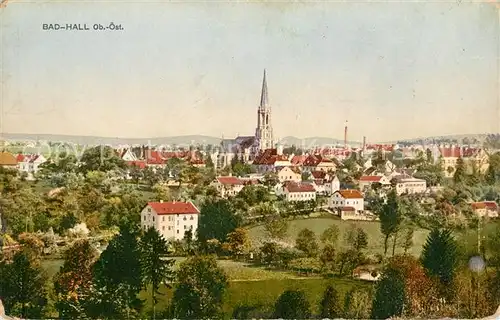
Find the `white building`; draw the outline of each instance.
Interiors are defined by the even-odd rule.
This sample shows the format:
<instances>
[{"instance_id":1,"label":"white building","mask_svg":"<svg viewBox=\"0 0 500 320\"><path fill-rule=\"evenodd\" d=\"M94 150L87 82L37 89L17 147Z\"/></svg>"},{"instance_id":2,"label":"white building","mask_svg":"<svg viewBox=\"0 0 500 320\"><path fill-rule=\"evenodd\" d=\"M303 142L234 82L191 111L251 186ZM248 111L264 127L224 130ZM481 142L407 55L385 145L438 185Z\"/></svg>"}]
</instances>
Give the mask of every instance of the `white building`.
<instances>
[{"instance_id":1,"label":"white building","mask_svg":"<svg viewBox=\"0 0 500 320\"><path fill-rule=\"evenodd\" d=\"M369 187L374 183L379 183L383 186L391 185L390 184L390 182L388 178L384 176L380 175L372 175L370 176L361 176L359 179L359 186L360 190L365 190L365 188Z\"/></svg>"},{"instance_id":2,"label":"white building","mask_svg":"<svg viewBox=\"0 0 500 320\"><path fill-rule=\"evenodd\" d=\"M33 175L37 173L40 169L39 170L39 166L47 161L45 157L42 155L23 155L19 154L17 157L18 165L18 170L21 172L26 172L28 175L28 179L34 179Z\"/></svg>"},{"instance_id":3,"label":"white building","mask_svg":"<svg viewBox=\"0 0 500 320\"><path fill-rule=\"evenodd\" d=\"M426 181L421 179L414 178L410 176L398 176L393 179L396 181L396 193L399 195L404 194L402 193L413 194L423 193L427 190Z\"/></svg>"},{"instance_id":4,"label":"white building","mask_svg":"<svg viewBox=\"0 0 500 320\"><path fill-rule=\"evenodd\" d=\"M340 182L337 176L335 176L324 171L319 170L317 171L312 171L311 176L313 180L313 184L318 194L331 195L336 191L340 190Z\"/></svg>"},{"instance_id":5,"label":"white building","mask_svg":"<svg viewBox=\"0 0 500 320\"><path fill-rule=\"evenodd\" d=\"M153 226L165 239L172 240L181 240L184 238L185 232L191 229L192 231L193 237L195 237L198 225L199 214L200 212L192 202L165 202L162 201L158 202L149 202L141 213L141 227L145 230Z\"/></svg>"},{"instance_id":6,"label":"white building","mask_svg":"<svg viewBox=\"0 0 500 320\"><path fill-rule=\"evenodd\" d=\"M478 216L481 217L497 218L499 216L498 209L498 205L493 201L484 201L482 202L475 202L471 204L473 212Z\"/></svg>"},{"instance_id":7,"label":"white building","mask_svg":"<svg viewBox=\"0 0 500 320\"><path fill-rule=\"evenodd\" d=\"M297 182L301 182L302 180L302 174L299 168L297 167L283 167L282 169L278 171L277 175L280 182L290 181Z\"/></svg>"},{"instance_id":8,"label":"white building","mask_svg":"<svg viewBox=\"0 0 500 320\"><path fill-rule=\"evenodd\" d=\"M304 183L286 182L282 184L276 192L277 195L283 195L286 201L291 201L289 202L298 201L307 201L316 199L316 190L312 184Z\"/></svg>"},{"instance_id":9,"label":"white building","mask_svg":"<svg viewBox=\"0 0 500 320\"><path fill-rule=\"evenodd\" d=\"M217 190L222 198L225 198L237 195L244 187L244 182L240 179L236 177L230 176L222 176L216 178L212 184Z\"/></svg>"},{"instance_id":10,"label":"white building","mask_svg":"<svg viewBox=\"0 0 500 320\"><path fill-rule=\"evenodd\" d=\"M349 189L343 189L345 190L340 190L333 193L329 200L329 207L332 209L341 209L345 207L350 207L354 208L356 214L362 213L364 210L364 199L362 194L359 190Z\"/></svg>"}]
</instances>

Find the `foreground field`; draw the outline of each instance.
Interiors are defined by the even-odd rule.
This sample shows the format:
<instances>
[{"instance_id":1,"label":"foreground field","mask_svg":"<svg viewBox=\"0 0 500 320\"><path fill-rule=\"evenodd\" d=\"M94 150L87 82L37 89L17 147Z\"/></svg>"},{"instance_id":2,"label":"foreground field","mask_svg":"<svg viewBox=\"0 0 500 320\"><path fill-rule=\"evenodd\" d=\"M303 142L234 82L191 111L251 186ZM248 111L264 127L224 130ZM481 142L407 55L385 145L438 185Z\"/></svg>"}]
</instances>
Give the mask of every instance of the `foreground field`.
<instances>
[{"instance_id":1,"label":"foreground field","mask_svg":"<svg viewBox=\"0 0 500 320\"><path fill-rule=\"evenodd\" d=\"M275 302L281 293L289 289L298 289L303 290L306 294L310 303L313 312L318 312L318 304L327 285L330 284L334 285L342 301L346 292L355 287L361 287L370 289L373 284L359 280L339 279L328 279L314 278L312 279L273 279L254 281L235 281L231 282L225 297L223 309L226 319L231 318L232 313L235 308L242 305L253 306L258 306L260 310L267 312L271 312ZM162 295L156 309L161 310L166 308L172 296L173 290L164 287L160 289ZM151 308L151 301L146 292L141 292L141 299L147 299L147 308Z\"/></svg>"},{"instance_id":2,"label":"foreground field","mask_svg":"<svg viewBox=\"0 0 500 320\"><path fill-rule=\"evenodd\" d=\"M297 277L296 275L290 272L280 271L272 271L259 267L255 267L246 263L228 260L219 260L218 263L226 273L230 281L243 281L266 280L275 279L273 280L293 279ZM62 260L42 260L42 266L50 278L57 273L63 262ZM181 261L185 260L185 258L174 258L176 261L174 268L178 267Z\"/></svg>"},{"instance_id":3,"label":"foreground field","mask_svg":"<svg viewBox=\"0 0 500 320\"><path fill-rule=\"evenodd\" d=\"M383 237L380 228L380 222L372 221L343 221L333 217L331 218L315 218L292 220L289 225L288 239L285 241L291 244L294 244L296 238L301 229L308 228L314 232L319 239L324 230L333 224L337 225L341 232L340 239L341 241L352 224L361 228L368 234L368 246L367 251L371 253L383 253ZM414 255L420 255L421 252L429 231L422 229L416 229L413 238L413 246L409 252ZM254 245L259 246L265 239L265 233L263 225L249 229L249 233ZM397 249L396 252L402 253L403 249ZM343 240L339 243L343 244Z\"/></svg>"},{"instance_id":4,"label":"foreground field","mask_svg":"<svg viewBox=\"0 0 500 320\"><path fill-rule=\"evenodd\" d=\"M218 263L225 271L230 281L229 289L226 293L223 309L227 319L231 318L233 310L240 305L257 306L264 312L271 312L275 302L279 295L288 289L299 289L304 290L311 304L313 311L317 312L318 303L328 283L333 284L339 293L342 300L347 291L355 287L371 288L373 284L359 280L343 279L334 278L330 279L318 278L300 278L296 275L292 273L280 271L271 271L263 268L251 266L245 263L226 260L219 260ZM159 298L159 302L157 306L157 310L164 310L168 306L174 290L163 287L159 290L162 294ZM53 276L59 269L63 260L43 260L42 265L47 272L49 276ZM149 293L144 291L140 294L141 298L147 301L146 310L151 308L151 299ZM186 258L176 258L177 262L176 267Z\"/></svg>"}]
</instances>

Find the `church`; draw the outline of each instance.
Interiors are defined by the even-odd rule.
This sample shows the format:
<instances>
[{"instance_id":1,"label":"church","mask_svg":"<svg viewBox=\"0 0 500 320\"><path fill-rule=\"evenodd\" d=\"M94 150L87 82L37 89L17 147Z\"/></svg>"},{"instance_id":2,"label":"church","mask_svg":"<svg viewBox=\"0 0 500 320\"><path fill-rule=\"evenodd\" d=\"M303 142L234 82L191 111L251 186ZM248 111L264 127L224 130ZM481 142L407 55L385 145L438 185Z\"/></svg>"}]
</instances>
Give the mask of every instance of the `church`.
<instances>
[{"instance_id":1,"label":"church","mask_svg":"<svg viewBox=\"0 0 500 320\"><path fill-rule=\"evenodd\" d=\"M264 70L261 93L260 102L257 111L257 124L254 136L239 136L234 139L222 139L219 152L217 155L217 167L222 168L230 164L232 159L235 157L242 158L246 162L251 162L260 153L267 149L274 148L273 130L271 122L272 116L271 108L269 101L267 82L266 75L266 70Z\"/></svg>"}]
</instances>

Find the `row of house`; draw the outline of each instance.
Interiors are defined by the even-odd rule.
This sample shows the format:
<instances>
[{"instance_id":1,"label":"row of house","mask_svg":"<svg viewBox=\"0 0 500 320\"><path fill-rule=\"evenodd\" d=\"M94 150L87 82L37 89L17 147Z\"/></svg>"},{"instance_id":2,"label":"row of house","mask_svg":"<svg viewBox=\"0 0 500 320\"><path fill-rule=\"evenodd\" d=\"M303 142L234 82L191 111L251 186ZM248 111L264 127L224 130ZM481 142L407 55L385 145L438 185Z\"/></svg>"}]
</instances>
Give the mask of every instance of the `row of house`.
<instances>
[{"instance_id":1,"label":"row of house","mask_svg":"<svg viewBox=\"0 0 500 320\"><path fill-rule=\"evenodd\" d=\"M34 179L34 175L40 170L40 165L46 162L47 160L43 155L39 154L32 154L26 155L20 154L16 155L16 156L8 152L0 152L0 166L7 168L15 169L19 171L27 174L27 179Z\"/></svg>"}]
</instances>

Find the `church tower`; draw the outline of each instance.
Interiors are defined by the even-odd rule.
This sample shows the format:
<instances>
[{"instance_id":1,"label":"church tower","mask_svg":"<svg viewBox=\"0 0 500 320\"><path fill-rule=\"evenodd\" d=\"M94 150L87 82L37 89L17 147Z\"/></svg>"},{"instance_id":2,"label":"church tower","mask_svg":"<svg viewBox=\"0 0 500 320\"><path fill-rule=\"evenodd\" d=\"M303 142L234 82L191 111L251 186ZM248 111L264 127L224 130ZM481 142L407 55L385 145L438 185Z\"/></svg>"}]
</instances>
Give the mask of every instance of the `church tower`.
<instances>
[{"instance_id":1,"label":"church tower","mask_svg":"<svg viewBox=\"0 0 500 320\"><path fill-rule=\"evenodd\" d=\"M258 150L263 150L267 149L274 148L273 137L273 132L271 122L271 108L269 104L267 83L266 76L266 70L264 70L263 80L261 94L260 104L258 108L258 115L257 126L255 136Z\"/></svg>"}]
</instances>

